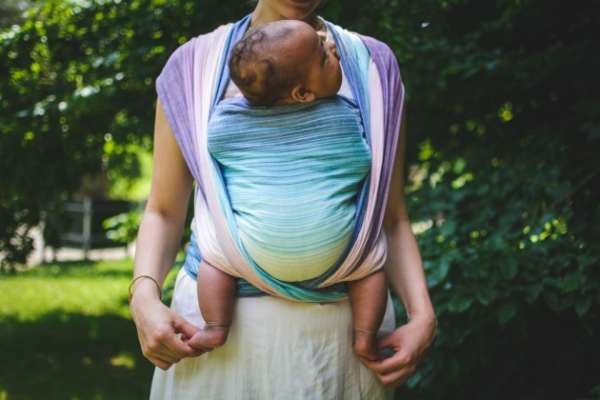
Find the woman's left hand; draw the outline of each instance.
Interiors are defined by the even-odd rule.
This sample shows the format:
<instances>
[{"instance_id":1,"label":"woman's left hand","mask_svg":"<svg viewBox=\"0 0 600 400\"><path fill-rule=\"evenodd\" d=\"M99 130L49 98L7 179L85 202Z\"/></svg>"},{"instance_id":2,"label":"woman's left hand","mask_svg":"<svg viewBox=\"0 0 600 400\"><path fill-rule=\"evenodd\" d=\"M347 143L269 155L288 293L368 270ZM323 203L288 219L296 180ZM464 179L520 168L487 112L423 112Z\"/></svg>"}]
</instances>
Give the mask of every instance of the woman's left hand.
<instances>
[{"instance_id":1,"label":"woman's left hand","mask_svg":"<svg viewBox=\"0 0 600 400\"><path fill-rule=\"evenodd\" d=\"M401 326L394 331L378 340L378 346L380 350L386 348L391 348L394 353L391 357L378 361L374 361L362 360L369 369L373 370L380 382L389 386L398 386L405 382L415 371L426 351L430 346L437 332L437 322L435 317L427 317L421 318L415 317L406 324Z\"/></svg>"}]
</instances>

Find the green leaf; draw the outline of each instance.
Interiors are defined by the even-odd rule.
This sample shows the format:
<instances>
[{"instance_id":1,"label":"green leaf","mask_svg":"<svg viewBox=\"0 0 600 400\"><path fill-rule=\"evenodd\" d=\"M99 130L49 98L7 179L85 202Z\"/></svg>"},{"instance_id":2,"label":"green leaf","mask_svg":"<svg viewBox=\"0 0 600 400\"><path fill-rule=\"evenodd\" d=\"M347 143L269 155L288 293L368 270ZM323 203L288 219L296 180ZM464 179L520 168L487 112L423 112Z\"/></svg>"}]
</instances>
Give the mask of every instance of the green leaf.
<instances>
[{"instance_id":1,"label":"green leaf","mask_svg":"<svg viewBox=\"0 0 600 400\"><path fill-rule=\"evenodd\" d=\"M474 300L472 297L468 297L463 293L456 293L450 300L448 304L448 309L452 312L461 312L466 311L470 307Z\"/></svg>"},{"instance_id":2,"label":"green leaf","mask_svg":"<svg viewBox=\"0 0 600 400\"><path fill-rule=\"evenodd\" d=\"M577 314L580 318L587 313L590 308L592 304L592 299L588 296L586 299L581 302L576 303L575 306L575 310Z\"/></svg>"},{"instance_id":3,"label":"green leaf","mask_svg":"<svg viewBox=\"0 0 600 400\"><path fill-rule=\"evenodd\" d=\"M530 304L536 301L539 296L542 292L544 286L543 283L539 282L540 283L534 283L529 286L528 291L526 295L526 302Z\"/></svg>"},{"instance_id":4,"label":"green leaf","mask_svg":"<svg viewBox=\"0 0 600 400\"><path fill-rule=\"evenodd\" d=\"M497 294L495 290L486 288L477 292L476 296L478 300L481 304L486 305L490 304L496 298Z\"/></svg>"},{"instance_id":5,"label":"green leaf","mask_svg":"<svg viewBox=\"0 0 600 400\"><path fill-rule=\"evenodd\" d=\"M426 262L427 270L427 281L429 287L433 287L437 285L445 279L447 275L449 270L450 262L447 258L442 258L436 263L430 262Z\"/></svg>"},{"instance_id":6,"label":"green leaf","mask_svg":"<svg viewBox=\"0 0 600 400\"><path fill-rule=\"evenodd\" d=\"M551 310L555 312L559 312L561 309L561 305L557 296L554 292L545 291L543 294L543 298L546 304Z\"/></svg>"},{"instance_id":7,"label":"green leaf","mask_svg":"<svg viewBox=\"0 0 600 400\"><path fill-rule=\"evenodd\" d=\"M563 293L569 293L575 291L579 288L581 275L577 272L574 273L571 273L567 275L559 281L559 287Z\"/></svg>"},{"instance_id":8,"label":"green leaf","mask_svg":"<svg viewBox=\"0 0 600 400\"><path fill-rule=\"evenodd\" d=\"M498 321L500 325L504 325L509 321L515 317L517 309L516 310L516 305L513 303L506 303L501 305L498 311Z\"/></svg>"},{"instance_id":9,"label":"green leaf","mask_svg":"<svg viewBox=\"0 0 600 400\"><path fill-rule=\"evenodd\" d=\"M452 235L455 232L456 228L456 224L453 220L448 220L442 224L440 230L443 235L448 236Z\"/></svg>"},{"instance_id":10,"label":"green leaf","mask_svg":"<svg viewBox=\"0 0 600 400\"><path fill-rule=\"evenodd\" d=\"M515 258L505 258L505 259L501 261L500 268L500 270L503 276L508 279L512 279L517 275L518 269L518 264Z\"/></svg>"}]
</instances>

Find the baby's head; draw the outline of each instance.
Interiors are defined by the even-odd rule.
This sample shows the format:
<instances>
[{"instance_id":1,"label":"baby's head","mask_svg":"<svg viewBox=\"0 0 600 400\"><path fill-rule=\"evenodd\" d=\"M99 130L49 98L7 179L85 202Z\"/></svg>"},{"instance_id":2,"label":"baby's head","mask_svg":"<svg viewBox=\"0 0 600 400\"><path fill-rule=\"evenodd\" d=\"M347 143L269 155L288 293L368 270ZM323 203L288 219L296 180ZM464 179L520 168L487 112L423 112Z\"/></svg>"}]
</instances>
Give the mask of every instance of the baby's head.
<instances>
[{"instance_id":1,"label":"baby's head","mask_svg":"<svg viewBox=\"0 0 600 400\"><path fill-rule=\"evenodd\" d=\"M334 45L324 41L324 35L320 35L307 23L296 20L281 20L250 29L233 48L229 64L231 78L251 104L266 106L299 102L309 102L324 97L334 96L341 86L342 76L338 55Z\"/></svg>"}]
</instances>

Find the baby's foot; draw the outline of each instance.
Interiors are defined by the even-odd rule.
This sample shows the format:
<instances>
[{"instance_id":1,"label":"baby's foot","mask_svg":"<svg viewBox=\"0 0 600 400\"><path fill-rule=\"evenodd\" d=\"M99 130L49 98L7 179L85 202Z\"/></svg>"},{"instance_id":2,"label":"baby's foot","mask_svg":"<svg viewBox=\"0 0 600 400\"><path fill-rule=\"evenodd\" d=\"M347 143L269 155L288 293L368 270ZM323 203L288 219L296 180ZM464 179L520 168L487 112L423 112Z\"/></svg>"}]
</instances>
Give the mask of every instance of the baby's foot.
<instances>
[{"instance_id":1,"label":"baby's foot","mask_svg":"<svg viewBox=\"0 0 600 400\"><path fill-rule=\"evenodd\" d=\"M224 326L208 324L197 332L190 338L189 343L191 347L200 348L204 348L212 350L225 344L228 334L229 326Z\"/></svg>"},{"instance_id":2,"label":"baby's foot","mask_svg":"<svg viewBox=\"0 0 600 400\"><path fill-rule=\"evenodd\" d=\"M376 333L371 331L364 330L358 329L354 329L354 340L353 344L354 352L360 357L372 361L378 360L376 349Z\"/></svg>"}]
</instances>

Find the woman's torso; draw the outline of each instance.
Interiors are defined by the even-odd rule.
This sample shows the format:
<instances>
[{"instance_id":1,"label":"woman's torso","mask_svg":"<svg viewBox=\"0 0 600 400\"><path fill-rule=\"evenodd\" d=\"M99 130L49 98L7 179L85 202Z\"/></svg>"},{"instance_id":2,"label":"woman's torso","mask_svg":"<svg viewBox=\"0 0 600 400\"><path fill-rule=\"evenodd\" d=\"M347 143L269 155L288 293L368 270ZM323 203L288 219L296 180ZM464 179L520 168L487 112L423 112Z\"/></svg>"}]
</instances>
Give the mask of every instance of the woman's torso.
<instances>
[{"instance_id":1,"label":"woman's torso","mask_svg":"<svg viewBox=\"0 0 600 400\"><path fill-rule=\"evenodd\" d=\"M196 358L185 358L166 371L155 367L150 399L229 399L246 400L272 398L283 398L292 400L309 398L317 400L334 399L356 400L392 399L393 389L385 387L378 382L374 374L364 366L352 353L352 324L351 309L348 301L325 304L290 302L273 296L239 297L234 312L234 322L226 345ZM178 275L173 293L172 310L196 326L201 327L205 324L198 307L196 279L183 268ZM394 312L389 295L386 313L380 333L387 333L394 329ZM352 93L345 78L338 93L352 99ZM232 97L240 93L231 81L224 98ZM210 218L210 215L197 213L196 218Z\"/></svg>"}]
</instances>

